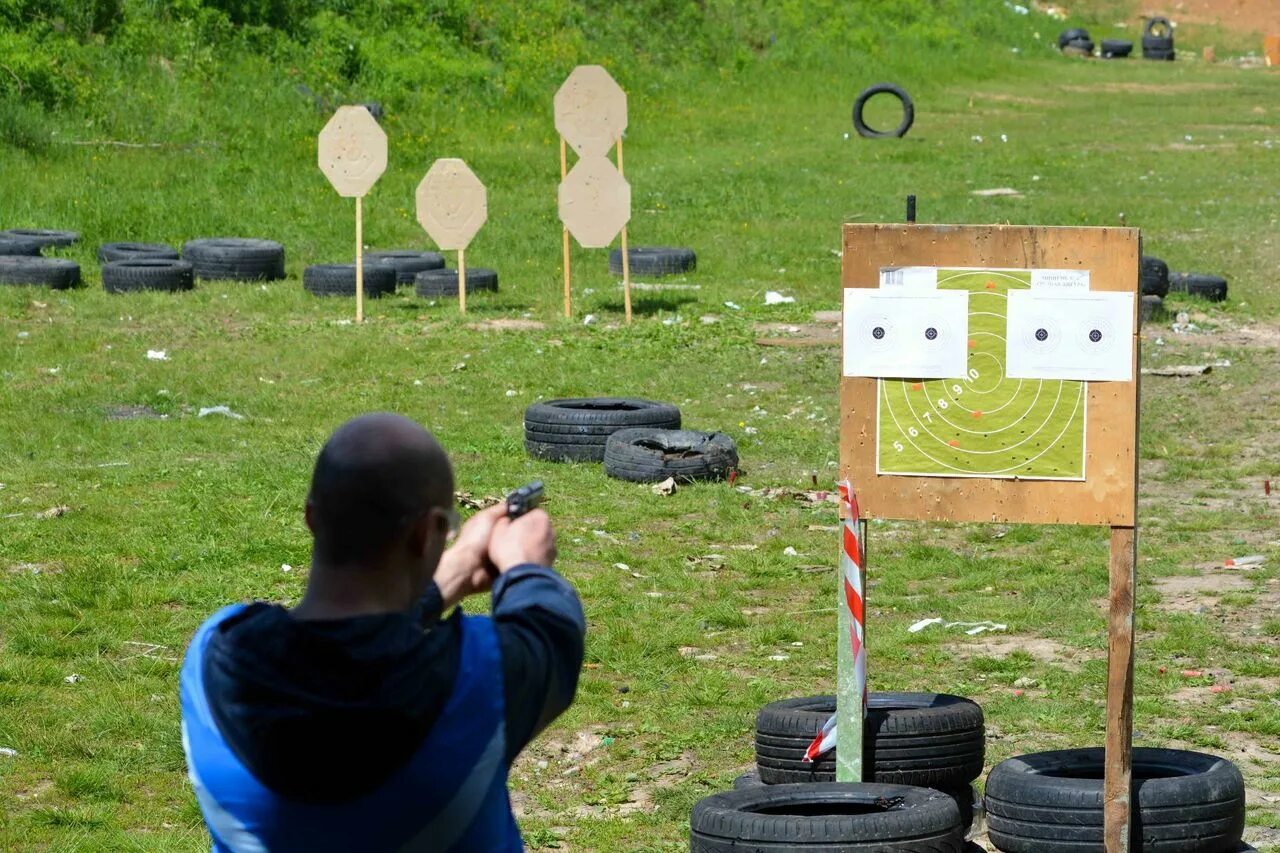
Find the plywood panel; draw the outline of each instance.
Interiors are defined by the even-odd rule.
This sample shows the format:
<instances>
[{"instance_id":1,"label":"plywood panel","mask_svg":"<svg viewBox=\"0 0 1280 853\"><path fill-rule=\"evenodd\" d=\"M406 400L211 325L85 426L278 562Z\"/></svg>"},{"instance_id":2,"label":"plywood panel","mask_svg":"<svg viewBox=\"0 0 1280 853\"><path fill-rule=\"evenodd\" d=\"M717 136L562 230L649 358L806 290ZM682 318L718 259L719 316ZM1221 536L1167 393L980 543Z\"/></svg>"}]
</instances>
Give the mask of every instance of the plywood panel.
<instances>
[{"instance_id":1,"label":"plywood panel","mask_svg":"<svg viewBox=\"0 0 1280 853\"><path fill-rule=\"evenodd\" d=\"M877 381L850 377L841 379L841 476L852 480L864 517L942 521L1048 523L1135 526L1138 395L1139 385L1136 300L1133 321L1133 382L1089 383L1086 474L1084 482L1036 480L884 476L876 474L876 431ZM843 237L843 288L877 288L882 266L1085 269L1090 271L1092 290L1138 292L1140 239L1136 229L999 226L847 225Z\"/></svg>"}]
</instances>

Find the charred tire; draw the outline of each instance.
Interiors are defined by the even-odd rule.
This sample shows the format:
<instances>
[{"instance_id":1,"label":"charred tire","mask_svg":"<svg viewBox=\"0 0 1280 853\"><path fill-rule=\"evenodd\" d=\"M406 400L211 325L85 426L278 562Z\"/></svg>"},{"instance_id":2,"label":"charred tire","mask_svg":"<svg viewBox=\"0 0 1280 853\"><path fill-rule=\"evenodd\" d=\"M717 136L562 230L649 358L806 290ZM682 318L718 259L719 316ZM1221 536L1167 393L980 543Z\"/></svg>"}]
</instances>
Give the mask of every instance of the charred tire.
<instances>
[{"instance_id":1,"label":"charred tire","mask_svg":"<svg viewBox=\"0 0 1280 853\"><path fill-rule=\"evenodd\" d=\"M1167 264L1159 258L1152 256L1142 256L1140 266L1141 295L1166 296L1170 288L1170 276Z\"/></svg>"},{"instance_id":2,"label":"charred tire","mask_svg":"<svg viewBox=\"0 0 1280 853\"><path fill-rule=\"evenodd\" d=\"M619 430L637 426L678 429L680 425L680 413L678 407L653 401L631 398L600 397L556 399L532 404L526 409L524 421L526 450L536 458L558 461L603 461L608 437Z\"/></svg>"},{"instance_id":3,"label":"charred tire","mask_svg":"<svg viewBox=\"0 0 1280 853\"><path fill-rule=\"evenodd\" d=\"M445 265L445 258L437 252L402 250L392 250L368 253L364 255L364 261L388 265L396 271L397 285L413 284L417 273L430 270L444 269Z\"/></svg>"},{"instance_id":4,"label":"charred tire","mask_svg":"<svg viewBox=\"0 0 1280 853\"><path fill-rule=\"evenodd\" d=\"M43 285L58 289L68 289L79 285L81 281L81 272L79 264L65 259L24 256L0 256L0 285Z\"/></svg>"},{"instance_id":5,"label":"charred tire","mask_svg":"<svg viewBox=\"0 0 1280 853\"><path fill-rule=\"evenodd\" d=\"M102 268L102 278L104 290L109 293L121 293L151 290L172 292L191 290L194 286L193 265L189 262L176 259L148 257L138 257L132 259L107 262Z\"/></svg>"},{"instance_id":6,"label":"charred tire","mask_svg":"<svg viewBox=\"0 0 1280 853\"><path fill-rule=\"evenodd\" d=\"M47 247L69 247L80 240L80 233L75 231L57 230L53 229L16 228L0 231L0 237L35 240L42 248Z\"/></svg>"},{"instance_id":7,"label":"charred tire","mask_svg":"<svg viewBox=\"0 0 1280 853\"><path fill-rule=\"evenodd\" d=\"M98 250L97 257L99 263L104 263L142 258L179 259L179 253L177 249L166 244L135 242L115 242L101 245Z\"/></svg>"},{"instance_id":8,"label":"charred tire","mask_svg":"<svg viewBox=\"0 0 1280 853\"><path fill-rule=\"evenodd\" d=\"M749 851L804 851L808 853L862 853L898 851L914 853L964 853L965 843L954 801L937 791L906 786L856 783L824 783L743 788L713 795L695 804L691 816L690 853L745 853Z\"/></svg>"},{"instance_id":9,"label":"charred tire","mask_svg":"<svg viewBox=\"0 0 1280 853\"><path fill-rule=\"evenodd\" d=\"M1105 39L1101 42L1101 56L1108 59L1125 58L1130 56L1134 47L1133 42L1127 40Z\"/></svg>"},{"instance_id":10,"label":"charred tire","mask_svg":"<svg viewBox=\"0 0 1280 853\"><path fill-rule=\"evenodd\" d=\"M657 277L671 275L677 275L694 271L697 263L696 254L692 249L675 247L637 247L629 247L627 254L630 274L634 276L648 276ZM614 275L623 275L621 249L613 249L609 256L609 272Z\"/></svg>"},{"instance_id":11,"label":"charred tire","mask_svg":"<svg viewBox=\"0 0 1280 853\"><path fill-rule=\"evenodd\" d=\"M322 264L309 266L304 270L303 285L305 290L317 296L356 296L356 264ZM377 298L387 294L394 294L396 285L396 274L394 269L385 265L366 262L363 266L363 285L364 295L369 298Z\"/></svg>"},{"instance_id":12,"label":"charred tire","mask_svg":"<svg viewBox=\"0 0 1280 853\"><path fill-rule=\"evenodd\" d=\"M674 429L640 428L623 429L608 436L603 459L606 474L614 478L637 482L659 482L672 477L678 482L725 479L737 468L739 459L736 445L731 438L721 433Z\"/></svg>"},{"instance_id":13,"label":"charred tire","mask_svg":"<svg viewBox=\"0 0 1280 853\"><path fill-rule=\"evenodd\" d=\"M458 296L458 271L444 268L418 272L414 279L416 295L423 298L446 298ZM498 288L498 275L493 269L477 268L466 270L466 283L468 294L478 291L489 291L496 292Z\"/></svg>"},{"instance_id":14,"label":"charred tire","mask_svg":"<svg viewBox=\"0 0 1280 853\"><path fill-rule=\"evenodd\" d=\"M1090 39L1090 35L1086 29L1080 28L1072 28L1063 31L1058 37L1057 42L1059 49L1066 47L1070 42L1080 40L1086 40Z\"/></svg>"},{"instance_id":15,"label":"charred tire","mask_svg":"<svg viewBox=\"0 0 1280 853\"><path fill-rule=\"evenodd\" d=\"M0 237L0 256L37 256L41 254L43 248L40 242L29 238L9 237Z\"/></svg>"},{"instance_id":16,"label":"charred tire","mask_svg":"<svg viewBox=\"0 0 1280 853\"><path fill-rule=\"evenodd\" d=\"M988 776L985 801L990 838L998 849L1010 853L1072 853L1103 848L1103 748L1089 748L1036 753L1008 759L995 767ZM1167 853L1220 853L1237 849L1241 841L1245 812L1244 782L1241 773L1231 762L1211 755L1181 750L1135 748L1132 754L1135 804L1131 834L1134 849Z\"/></svg>"},{"instance_id":17,"label":"charred tire","mask_svg":"<svg viewBox=\"0 0 1280 853\"><path fill-rule=\"evenodd\" d=\"M872 781L956 790L981 776L985 758L984 718L980 706L964 697L933 693L871 692L864 734L864 765ZM816 696L784 700L766 705L757 715L756 750L761 779L770 784L835 779L835 750L806 765L801 759L810 742L835 710L835 696Z\"/></svg>"},{"instance_id":18,"label":"charred tire","mask_svg":"<svg viewBox=\"0 0 1280 853\"><path fill-rule=\"evenodd\" d=\"M1170 290L1181 293L1185 293L1212 301L1224 301L1227 297L1228 287L1226 279L1215 275L1192 273L1175 273L1170 276Z\"/></svg>"},{"instance_id":19,"label":"charred tire","mask_svg":"<svg viewBox=\"0 0 1280 853\"><path fill-rule=\"evenodd\" d=\"M181 251L182 258L192 263L196 277L203 279L250 281L283 279L285 275L285 257L284 248L280 243L268 240L245 238L203 238L185 242Z\"/></svg>"},{"instance_id":20,"label":"charred tire","mask_svg":"<svg viewBox=\"0 0 1280 853\"><path fill-rule=\"evenodd\" d=\"M904 137L914 123L914 103L908 93L899 86L889 83L880 83L869 87L859 94L853 105L852 116L855 129L859 135L868 138ZM903 109L903 117L899 125L893 131L882 131L871 128L864 122L864 114L866 103L877 94L891 94L901 102Z\"/></svg>"}]
</instances>

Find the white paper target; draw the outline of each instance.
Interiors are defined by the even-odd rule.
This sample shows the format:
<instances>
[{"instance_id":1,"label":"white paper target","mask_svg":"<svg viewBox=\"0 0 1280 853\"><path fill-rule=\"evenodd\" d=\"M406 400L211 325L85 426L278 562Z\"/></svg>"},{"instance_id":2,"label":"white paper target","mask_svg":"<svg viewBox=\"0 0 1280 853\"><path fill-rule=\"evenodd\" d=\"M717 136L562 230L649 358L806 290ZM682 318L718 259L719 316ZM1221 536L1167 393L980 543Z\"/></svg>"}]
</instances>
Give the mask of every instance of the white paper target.
<instances>
[{"instance_id":1,"label":"white paper target","mask_svg":"<svg viewBox=\"0 0 1280 853\"><path fill-rule=\"evenodd\" d=\"M968 320L968 293L964 291L888 291L851 288L844 291L843 376L911 378L942 378L963 377L966 368Z\"/></svg>"},{"instance_id":2,"label":"white paper target","mask_svg":"<svg viewBox=\"0 0 1280 853\"><path fill-rule=\"evenodd\" d=\"M1007 374L1010 378L1103 381L1130 381L1132 377L1134 322L1134 293L1092 291L1072 295L1031 290L1014 290L1008 294Z\"/></svg>"}]
</instances>

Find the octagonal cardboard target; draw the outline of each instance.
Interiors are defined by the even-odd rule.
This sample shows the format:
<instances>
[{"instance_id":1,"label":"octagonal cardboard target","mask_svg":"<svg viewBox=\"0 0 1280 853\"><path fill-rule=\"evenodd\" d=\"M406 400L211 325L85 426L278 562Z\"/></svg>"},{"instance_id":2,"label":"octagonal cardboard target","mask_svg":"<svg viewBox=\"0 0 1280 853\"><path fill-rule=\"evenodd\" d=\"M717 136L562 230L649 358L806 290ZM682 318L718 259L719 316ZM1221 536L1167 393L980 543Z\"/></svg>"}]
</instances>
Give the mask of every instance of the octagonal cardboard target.
<instances>
[{"instance_id":1,"label":"octagonal cardboard target","mask_svg":"<svg viewBox=\"0 0 1280 853\"><path fill-rule=\"evenodd\" d=\"M418 221L440 248L450 250L464 250L487 219L487 197L485 187L462 159L444 158L436 161L416 189L416 205Z\"/></svg>"},{"instance_id":2,"label":"octagonal cardboard target","mask_svg":"<svg viewBox=\"0 0 1280 853\"><path fill-rule=\"evenodd\" d=\"M576 164L559 187L559 213L561 220L580 245L586 248L603 248L609 246L622 227L629 221L631 202L629 185L609 160L602 156L584 158Z\"/></svg>"},{"instance_id":3,"label":"octagonal cardboard target","mask_svg":"<svg viewBox=\"0 0 1280 853\"><path fill-rule=\"evenodd\" d=\"M627 102L625 93L602 66L595 65L576 67L556 93L554 100L555 124L557 130L580 157L604 156L621 136L627 125Z\"/></svg>"},{"instance_id":4,"label":"octagonal cardboard target","mask_svg":"<svg viewBox=\"0 0 1280 853\"><path fill-rule=\"evenodd\" d=\"M338 109L318 135L318 162L321 169L339 194L344 197L363 197L385 170L387 165L387 136L365 106L343 106Z\"/></svg>"}]
</instances>

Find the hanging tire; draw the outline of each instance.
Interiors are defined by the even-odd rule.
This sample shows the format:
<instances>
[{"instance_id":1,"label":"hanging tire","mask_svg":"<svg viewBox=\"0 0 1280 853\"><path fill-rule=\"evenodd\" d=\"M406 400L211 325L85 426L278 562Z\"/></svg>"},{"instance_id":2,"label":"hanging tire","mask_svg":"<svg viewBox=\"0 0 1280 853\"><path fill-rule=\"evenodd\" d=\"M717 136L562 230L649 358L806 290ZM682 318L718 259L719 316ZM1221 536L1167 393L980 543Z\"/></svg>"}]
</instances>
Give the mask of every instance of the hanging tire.
<instances>
[{"instance_id":1,"label":"hanging tire","mask_svg":"<svg viewBox=\"0 0 1280 853\"><path fill-rule=\"evenodd\" d=\"M248 238L203 238L185 242L181 251L182 258L192 263L196 277L211 280L229 280L246 281L277 280L285 278L285 258L284 247L276 241Z\"/></svg>"},{"instance_id":2,"label":"hanging tire","mask_svg":"<svg viewBox=\"0 0 1280 853\"><path fill-rule=\"evenodd\" d=\"M27 256L0 256L0 285L40 285L49 286L55 289L68 289L81 284L81 272L79 264L65 259Z\"/></svg>"},{"instance_id":3,"label":"hanging tire","mask_svg":"<svg viewBox=\"0 0 1280 853\"><path fill-rule=\"evenodd\" d=\"M697 261L695 252L691 249L672 247L647 247L636 246L629 247L627 255L630 275L656 277L684 274L695 270ZM609 255L609 274L620 276L623 274L621 249L612 249Z\"/></svg>"},{"instance_id":4,"label":"hanging tire","mask_svg":"<svg viewBox=\"0 0 1280 853\"><path fill-rule=\"evenodd\" d=\"M1133 42L1127 40L1105 39L1101 42L1101 57L1108 59L1125 58L1130 56L1134 47Z\"/></svg>"},{"instance_id":5,"label":"hanging tire","mask_svg":"<svg viewBox=\"0 0 1280 853\"><path fill-rule=\"evenodd\" d=\"M151 290L172 292L191 290L194 286L194 274L192 264L184 260L149 257L137 257L132 259L107 262L102 268L102 278L104 290L109 293L121 293Z\"/></svg>"},{"instance_id":6,"label":"hanging tire","mask_svg":"<svg viewBox=\"0 0 1280 853\"><path fill-rule=\"evenodd\" d=\"M904 137L914 123L914 103L908 93L899 86L889 83L880 83L869 87L859 94L854 103L852 114L854 127L858 134L866 138ZM903 110L903 117L898 127L891 131L882 131L871 128L865 123L864 114L866 103L877 94L891 94L901 102Z\"/></svg>"},{"instance_id":7,"label":"hanging tire","mask_svg":"<svg viewBox=\"0 0 1280 853\"><path fill-rule=\"evenodd\" d=\"M437 252L406 250L390 250L367 253L364 256L364 261L388 265L395 269L397 277L397 285L414 284L416 273L429 270L443 269L446 264L443 256Z\"/></svg>"},{"instance_id":8,"label":"hanging tire","mask_svg":"<svg viewBox=\"0 0 1280 853\"><path fill-rule=\"evenodd\" d=\"M321 264L309 266L304 270L303 286L306 291L317 296L356 296L356 264ZM365 298L378 298L385 294L394 294L396 286L396 272L391 266L366 262L363 266L363 286Z\"/></svg>"},{"instance_id":9,"label":"hanging tire","mask_svg":"<svg viewBox=\"0 0 1280 853\"><path fill-rule=\"evenodd\" d=\"M981 708L970 699L944 694L896 692L871 692L864 732L864 766L871 781L922 786L950 790L960 789L981 775L985 759L984 719ZM757 715L756 744L757 764L762 780L771 784L835 779L835 749L809 764L801 760L808 746L835 710L835 697L827 695L783 700L764 706Z\"/></svg>"},{"instance_id":10,"label":"hanging tire","mask_svg":"<svg viewBox=\"0 0 1280 853\"><path fill-rule=\"evenodd\" d=\"M908 786L852 783L825 783L766 786L739 789L708 796L693 806L690 822L690 853L747 853L751 851L805 851L809 853L898 853L964 853L965 843L954 801L936 791Z\"/></svg>"},{"instance_id":11,"label":"hanging tire","mask_svg":"<svg viewBox=\"0 0 1280 853\"><path fill-rule=\"evenodd\" d=\"M39 256L42 252L42 246L40 242L31 238L11 237L0 237L0 256Z\"/></svg>"},{"instance_id":12,"label":"hanging tire","mask_svg":"<svg viewBox=\"0 0 1280 853\"><path fill-rule=\"evenodd\" d=\"M458 271L451 269L434 269L417 273L414 279L416 296L423 298L456 298L458 294ZM487 291L496 292L498 288L498 276L494 270L485 268L476 268L466 270L466 283L468 294L478 291Z\"/></svg>"},{"instance_id":13,"label":"hanging tire","mask_svg":"<svg viewBox=\"0 0 1280 853\"><path fill-rule=\"evenodd\" d=\"M1086 29L1080 28L1071 28L1060 33L1057 40L1057 44L1060 49L1064 48L1067 44L1073 41L1090 39L1090 34Z\"/></svg>"},{"instance_id":14,"label":"hanging tire","mask_svg":"<svg viewBox=\"0 0 1280 853\"><path fill-rule=\"evenodd\" d=\"M731 438L721 433L674 429L658 429L643 427L623 429L614 433L607 438L603 459L606 474L614 478L637 482L659 482L672 477L678 482L725 479L737 468L739 460L736 445Z\"/></svg>"},{"instance_id":15,"label":"hanging tire","mask_svg":"<svg viewBox=\"0 0 1280 853\"><path fill-rule=\"evenodd\" d=\"M536 458L558 461L603 461L608 436L622 429L638 426L678 429L681 421L679 409L672 405L636 398L599 397L557 399L531 404L526 410L524 418L526 451Z\"/></svg>"},{"instance_id":16,"label":"hanging tire","mask_svg":"<svg viewBox=\"0 0 1280 853\"><path fill-rule=\"evenodd\" d=\"M0 231L0 237L5 237L34 240L42 247L69 247L80 240L80 233L75 231L48 229L19 228Z\"/></svg>"},{"instance_id":17,"label":"hanging tire","mask_svg":"<svg viewBox=\"0 0 1280 853\"><path fill-rule=\"evenodd\" d=\"M115 242L101 245L98 250L97 257L99 263L104 263L141 258L179 259L179 251L168 244L133 242Z\"/></svg>"},{"instance_id":18,"label":"hanging tire","mask_svg":"<svg viewBox=\"0 0 1280 853\"><path fill-rule=\"evenodd\" d=\"M1158 322L1165 319L1166 315L1162 297L1154 295L1145 295L1140 297L1138 316L1139 326L1152 321Z\"/></svg>"},{"instance_id":19,"label":"hanging tire","mask_svg":"<svg viewBox=\"0 0 1280 853\"><path fill-rule=\"evenodd\" d=\"M1170 288L1170 276L1167 264L1156 256L1141 256L1140 271L1141 295L1166 296Z\"/></svg>"},{"instance_id":20,"label":"hanging tire","mask_svg":"<svg viewBox=\"0 0 1280 853\"><path fill-rule=\"evenodd\" d=\"M1223 301L1227 298L1228 286L1225 278L1213 275L1194 273L1173 273L1170 278L1170 290L1181 293L1185 293L1212 301Z\"/></svg>"},{"instance_id":21,"label":"hanging tire","mask_svg":"<svg viewBox=\"0 0 1280 853\"><path fill-rule=\"evenodd\" d=\"M1168 18L1161 16L1153 16L1146 21L1143 28L1143 38L1164 41L1172 44L1174 29L1172 22Z\"/></svg>"},{"instance_id":22,"label":"hanging tire","mask_svg":"<svg viewBox=\"0 0 1280 853\"><path fill-rule=\"evenodd\" d=\"M1104 749L1088 748L1035 753L1009 759L996 766L988 776L985 800L989 837L999 850L1011 853L1078 853L1089 850L1102 850ZM1132 751L1134 815L1132 833L1133 849L1174 853L1218 853L1235 850L1241 841L1245 812L1244 782L1241 773L1230 761L1202 753L1137 747Z\"/></svg>"}]
</instances>

